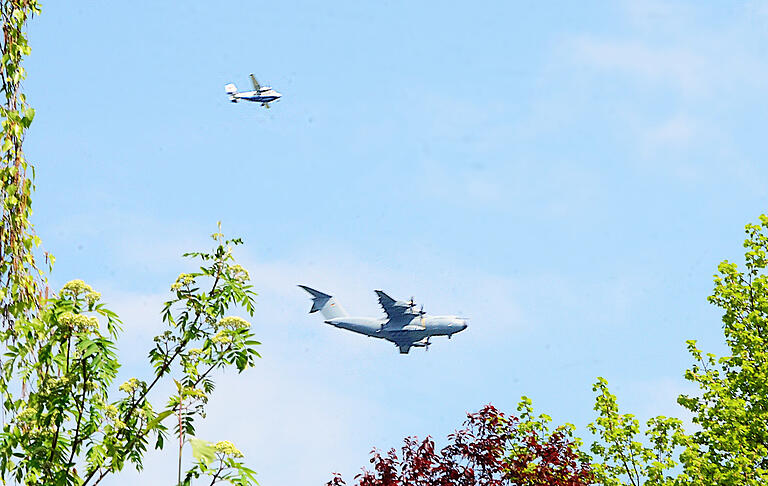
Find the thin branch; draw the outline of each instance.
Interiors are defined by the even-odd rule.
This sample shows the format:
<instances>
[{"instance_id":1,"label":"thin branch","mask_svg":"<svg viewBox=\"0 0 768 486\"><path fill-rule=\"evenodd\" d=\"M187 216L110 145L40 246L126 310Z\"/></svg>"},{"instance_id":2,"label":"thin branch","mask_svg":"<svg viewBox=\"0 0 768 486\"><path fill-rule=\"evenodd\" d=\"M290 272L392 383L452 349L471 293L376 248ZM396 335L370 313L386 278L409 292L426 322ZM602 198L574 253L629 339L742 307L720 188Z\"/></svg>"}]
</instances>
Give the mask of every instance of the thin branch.
<instances>
[{"instance_id":1,"label":"thin branch","mask_svg":"<svg viewBox=\"0 0 768 486\"><path fill-rule=\"evenodd\" d=\"M223 471L224 465L223 460L220 460L220 464L219 469L215 474L212 479L211 484L210 482L209 486L213 486L215 483L218 477L221 473Z\"/></svg>"},{"instance_id":2,"label":"thin branch","mask_svg":"<svg viewBox=\"0 0 768 486\"><path fill-rule=\"evenodd\" d=\"M139 399L133 403L126 414L125 422L127 423L139 403L143 402L149 393L159 381L161 377L179 355L189 341L185 339L177 346L173 355L166 363L165 361L159 372L156 374L155 378L142 394ZM128 442L123 449L127 453L139 438L140 438L150 431L144 430L138 433L131 439ZM217 265L216 275L211 289L209 292L209 297L213 296L220 279L221 266ZM83 482L81 486L86 486L94 476L98 470L93 468ZM94 486L100 482L106 475L111 468L107 468L106 471L101 473L98 479L94 482ZM198 322L203 312L198 310L192 325L193 328Z\"/></svg>"},{"instance_id":3,"label":"thin branch","mask_svg":"<svg viewBox=\"0 0 768 486\"><path fill-rule=\"evenodd\" d=\"M84 359L82 363L83 389L81 397L77 422L74 439L71 446L71 451L68 464L71 464L74 458L78 446L81 439L79 435L80 431L81 422L85 409L85 400L87 381L87 373L86 362Z\"/></svg>"},{"instance_id":4,"label":"thin branch","mask_svg":"<svg viewBox=\"0 0 768 486\"><path fill-rule=\"evenodd\" d=\"M633 479L631 472L628 465L628 462L622 451L621 442L617 440L616 444L618 447L619 456L621 457L622 463L631 482L633 486L638 486ZM613 427L610 421L608 421L608 428L611 433L613 433Z\"/></svg>"},{"instance_id":5,"label":"thin branch","mask_svg":"<svg viewBox=\"0 0 768 486\"><path fill-rule=\"evenodd\" d=\"M183 440L182 417L182 412L183 398L180 396L178 407L178 415L179 437L179 441L178 464L178 486L181 486L182 455L183 451Z\"/></svg>"},{"instance_id":6,"label":"thin branch","mask_svg":"<svg viewBox=\"0 0 768 486\"><path fill-rule=\"evenodd\" d=\"M192 387L194 388L212 371L223 361L223 357L216 362L211 365L206 372L199 376L197 380L193 383ZM231 342L226 349L220 354L225 355L232 347Z\"/></svg>"}]
</instances>

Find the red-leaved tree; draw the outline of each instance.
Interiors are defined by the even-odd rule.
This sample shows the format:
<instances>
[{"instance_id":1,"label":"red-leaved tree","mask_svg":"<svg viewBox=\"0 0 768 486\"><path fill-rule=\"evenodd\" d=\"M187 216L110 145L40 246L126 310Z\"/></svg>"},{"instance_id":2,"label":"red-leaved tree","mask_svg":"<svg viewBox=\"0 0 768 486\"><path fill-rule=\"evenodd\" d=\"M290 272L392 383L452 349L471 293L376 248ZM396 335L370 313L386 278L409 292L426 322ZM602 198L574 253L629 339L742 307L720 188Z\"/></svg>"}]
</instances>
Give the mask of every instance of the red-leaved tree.
<instances>
[{"instance_id":1,"label":"red-leaved tree","mask_svg":"<svg viewBox=\"0 0 768 486\"><path fill-rule=\"evenodd\" d=\"M524 397L518 409L522 412L519 417L505 415L489 404L478 412L468 414L463 428L448 436L449 444L440 450L436 450L434 441L429 437L421 441L414 437L405 438L400 456L394 448L384 455L373 449L371 461L374 470L365 470L355 477L357 486L534 486L588 486L594 479L588 457L579 451L580 441L572 436L573 427L569 425L560 426L550 432L547 425L551 419L545 415L533 417L530 400ZM341 475L336 474L326 486L346 486Z\"/></svg>"}]
</instances>

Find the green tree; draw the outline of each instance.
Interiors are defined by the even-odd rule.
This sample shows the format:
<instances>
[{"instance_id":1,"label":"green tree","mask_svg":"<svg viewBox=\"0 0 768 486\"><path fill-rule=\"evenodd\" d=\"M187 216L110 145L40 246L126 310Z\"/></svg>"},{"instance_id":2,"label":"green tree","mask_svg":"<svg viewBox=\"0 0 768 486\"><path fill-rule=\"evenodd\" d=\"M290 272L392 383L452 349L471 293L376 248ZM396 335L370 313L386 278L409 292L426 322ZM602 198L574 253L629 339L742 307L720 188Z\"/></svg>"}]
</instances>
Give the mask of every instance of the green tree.
<instances>
[{"instance_id":1,"label":"green tree","mask_svg":"<svg viewBox=\"0 0 768 486\"><path fill-rule=\"evenodd\" d=\"M227 315L228 308L236 304L252 316L254 293L248 283L248 273L234 261L231 246L241 241L225 239L219 232L213 235L217 244L212 252L187 254L202 261L200 271L181 274L172 287L175 296L165 304L163 315L165 330L156 336L148 357L154 370L149 380L133 378L120 385L116 399L112 384L120 365L115 351L121 323L116 315L100 302L101 295L80 279L67 283L56 296L46 302L35 318L17 319L12 330L0 333L7 349L0 374L0 388L5 398L3 405L7 421L0 436L0 477L25 484L87 485L96 484L130 464L141 470L143 458L152 441L155 448L162 448L167 437L166 418L176 417L175 435L179 440L179 466L183 444L193 437L195 419L204 415L206 403L215 386L210 374L216 369L235 368L239 373L253 365L258 355L249 322L239 317ZM253 472L233 459L234 450L222 449L218 462L237 473L238 484L252 484ZM165 406L152 405L150 395L164 379L176 382L176 393L164 400ZM187 477L210 474L214 481L232 478L211 467L204 455ZM182 472L179 468L178 483L182 483Z\"/></svg>"},{"instance_id":2,"label":"green tree","mask_svg":"<svg viewBox=\"0 0 768 486\"><path fill-rule=\"evenodd\" d=\"M635 486L645 485L666 486L686 484L684 475L676 477L671 473L679 464L675 458L681 447L688 443L688 438L683 431L682 423L679 419L661 416L653 417L647 421L644 433L640 432L640 423L634 415L620 412L616 396L609 392L607 381L601 376L592 388L597 394L594 409L598 415L594 422L589 424L588 428L598 439L591 444L590 450L599 459L593 462L592 466L599 483L608 486L630 485Z\"/></svg>"},{"instance_id":3,"label":"green tree","mask_svg":"<svg viewBox=\"0 0 768 486\"><path fill-rule=\"evenodd\" d=\"M759 224L747 224L746 230L744 270L740 270L737 265L726 260L719 265L713 294L708 300L723 310L723 325L725 341L730 353L719 358L711 353L704 354L697 346L696 341L688 341L688 347L696 363L686 373L686 378L700 387L700 396L681 396L677 401L694 414L693 421L702 428L691 435L691 443L682 457L686 472L697 485L750 485L765 484L768 479L768 277L764 274L768 260L768 216L760 215Z\"/></svg>"},{"instance_id":4,"label":"green tree","mask_svg":"<svg viewBox=\"0 0 768 486\"><path fill-rule=\"evenodd\" d=\"M633 415L619 413L616 397L609 392L606 381L600 378L593 389L598 393L595 408L599 416L589 429L599 438L592 446L592 450L602 462L595 461L594 470L604 485L671 485L738 486L760 485L768 483L768 277L765 272L768 261L768 216L760 215L759 224L746 224L745 255L743 271L734 262L722 261L714 278L714 290L708 301L721 308L725 343L729 351L727 355L719 357L699 349L695 340L686 341L688 349L695 361L684 377L699 386L699 393L693 396L685 395L678 396L678 403L693 414L692 420L698 429L687 435L679 419L658 417L649 420L643 437L637 420Z\"/></svg>"},{"instance_id":5,"label":"green tree","mask_svg":"<svg viewBox=\"0 0 768 486\"><path fill-rule=\"evenodd\" d=\"M3 420L0 436L0 479L5 483L60 485L94 485L131 464L140 470L151 439L155 448L163 448L169 432L164 420L177 419L173 432L179 441L178 484L191 484L192 479L207 476L208 485L223 482L240 485L255 484L254 472L236 459L243 455L228 441L210 443L193 437L195 420L204 415L206 405L215 385L210 375L216 369L233 368L240 372L253 365L258 355L248 320L227 314L230 307L238 306L252 317L255 294L250 286L248 272L234 261L232 247L241 243L239 239L226 240L220 231L213 235L216 245L210 253L191 253L186 255L200 260L199 271L182 274L171 287L174 297L166 303L163 312L164 331L155 337L149 356L152 372L147 380L132 378L114 390L113 383L120 365L115 346L122 327L118 316L100 302L101 295L81 280L72 280L53 296L41 292L45 274L37 268L34 251L40 243L30 223L34 168L25 158L21 146L35 114L20 89L25 73L21 60L30 53L25 32L26 22L40 11L37 0L0 0L4 36L0 42L0 78L6 102L0 108L2 131L0 167L0 194L2 201L0 239L0 337L5 351L0 362L0 391ZM177 392L159 403L149 398L163 381L174 381ZM191 443L195 464L184 476L181 471L183 444Z\"/></svg>"}]
</instances>

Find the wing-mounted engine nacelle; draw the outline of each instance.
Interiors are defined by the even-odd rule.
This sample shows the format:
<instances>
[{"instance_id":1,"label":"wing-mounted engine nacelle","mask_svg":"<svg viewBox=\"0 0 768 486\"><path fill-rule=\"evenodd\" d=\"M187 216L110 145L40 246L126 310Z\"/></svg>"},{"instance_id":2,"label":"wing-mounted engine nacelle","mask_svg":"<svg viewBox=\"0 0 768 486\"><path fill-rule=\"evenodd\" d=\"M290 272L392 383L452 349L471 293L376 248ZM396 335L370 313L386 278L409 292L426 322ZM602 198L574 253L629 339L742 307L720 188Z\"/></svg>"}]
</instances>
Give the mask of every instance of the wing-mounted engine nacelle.
<instances>
[{"instance_id":1,"label":"wing-mounted engine nacelle","mask_svg":"<svg viewBox=\"0 0 768 486\"><path fill-rule=\"evenodd\" d=\"M431 344L428 337L418 341L414 342L411 346L418 347L422 347L428 349L428 348Z\"/></svg>"}]
</instances>

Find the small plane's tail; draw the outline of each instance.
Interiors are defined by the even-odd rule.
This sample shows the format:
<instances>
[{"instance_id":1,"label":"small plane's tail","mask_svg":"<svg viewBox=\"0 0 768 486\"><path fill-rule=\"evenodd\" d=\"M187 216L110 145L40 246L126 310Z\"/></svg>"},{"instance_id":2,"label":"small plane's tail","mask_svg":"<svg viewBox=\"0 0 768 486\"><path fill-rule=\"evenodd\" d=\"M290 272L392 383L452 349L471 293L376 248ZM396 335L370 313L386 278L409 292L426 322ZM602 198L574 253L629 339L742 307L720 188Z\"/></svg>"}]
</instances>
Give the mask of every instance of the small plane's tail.
<instances>
[{"instance_id":1,"label":"small plane's tail","mask_svg":"<svg viewBox=\"0 0 768 486\"><path fill-rule=\"evenodd\" d=\"M234 95L238 92L235 84L231 83L226 85L225 86L225 90L226 92L229 96L230 101L234 102L238 102L235 96Z\"/></svg>"},{"instance_id":2,"label":"small plane's tail","mask_svg":"<svg viewBox=\"0 0 768 486\"><path fill-rule=\"evenodd\" d=\"M303 285L298 285L311 295L313 304L309 312L312 313L320 311L326 319L331 319L341 317L345 317L348 315L344 309L338 304L333 296L321 292Z\"/></svg>"}]
</instances>

